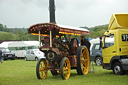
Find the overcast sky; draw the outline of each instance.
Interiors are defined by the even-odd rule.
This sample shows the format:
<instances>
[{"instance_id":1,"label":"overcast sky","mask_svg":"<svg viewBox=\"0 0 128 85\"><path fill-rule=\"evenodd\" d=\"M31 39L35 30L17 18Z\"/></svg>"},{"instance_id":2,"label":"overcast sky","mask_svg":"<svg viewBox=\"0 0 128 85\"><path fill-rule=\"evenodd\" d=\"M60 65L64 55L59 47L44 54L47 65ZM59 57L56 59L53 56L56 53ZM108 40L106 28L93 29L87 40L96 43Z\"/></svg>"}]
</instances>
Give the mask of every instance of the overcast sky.
<instances>
[{"instance_id":1,"label":"overcast sky","mask_svg":"<svg viewBox=\"0 0 128 85\"><path fill-rule=\"evenodd\" d=\"M80 26L95 27L93 26L108 24L111 17L112 13L128 13L128 0L55 0L56 10L56 22L59 24L67 25L71 26L80 27ZM28 27L34 24L41 23L49 22L49 13L48 9L49 5L49 0L0 0L0 23L4 25L7 25L7 27Z\"/></svg>"}]
</instances>

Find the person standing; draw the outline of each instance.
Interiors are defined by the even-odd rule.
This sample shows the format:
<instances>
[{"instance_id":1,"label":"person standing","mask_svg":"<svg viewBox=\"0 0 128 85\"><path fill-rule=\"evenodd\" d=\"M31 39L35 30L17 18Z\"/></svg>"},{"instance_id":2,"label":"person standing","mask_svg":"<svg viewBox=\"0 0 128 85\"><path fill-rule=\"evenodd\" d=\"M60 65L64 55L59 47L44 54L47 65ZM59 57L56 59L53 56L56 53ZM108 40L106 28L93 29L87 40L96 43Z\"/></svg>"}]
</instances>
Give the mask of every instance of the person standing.
<instances>
[{"instance_id":1,"label":"person standing","mask_svg":"<svg viewBox=\"0 0 128 85\"><path fill-rule=\"evenodd\" d=\"M85 38L83 35L81 41L81 47L82 45L86 46L89 52L89 56L90 54L90 49L91 43L86 39Z\"/></svg>"},{"instance_id":2,"label":"person standing","mask_svg":"<svg viewBox=\"0 0 128 85\"><path fill-rule=\"evenodd\" d=\"M0 49L0 61L2 64L2 51Z\"/></svg>"}]
</instances>

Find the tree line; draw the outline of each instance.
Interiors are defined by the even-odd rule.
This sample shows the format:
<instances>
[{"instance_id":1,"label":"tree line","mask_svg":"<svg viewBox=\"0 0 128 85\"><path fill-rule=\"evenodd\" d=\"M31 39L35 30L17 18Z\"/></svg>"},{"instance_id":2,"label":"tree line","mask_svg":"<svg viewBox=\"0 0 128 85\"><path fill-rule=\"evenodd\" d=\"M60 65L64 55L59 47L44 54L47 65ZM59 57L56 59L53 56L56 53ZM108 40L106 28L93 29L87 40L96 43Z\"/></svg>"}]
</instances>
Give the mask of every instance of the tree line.
<instances>
[{"instance_id":1,"label":"tree line","mask_svg":"<svg viewBox=\"0 0 128 85\"><path fill-rule=\"evenodd\" d=\"M27 41L34 40L38 40L38 36L32 35L27 33L27 28L7 28L7 26L2 24L0 24L0 40L16 40ZM83 28L90 30L88 31L90 31L90 35L86 35L86 38L96 38L102 36L103 36L104 32L107 31L108 27L108 23L107 25L102 25L89 28L85 26L80 27Z\"/></svg>"},{"instance_id":2,"label":"tree line","mask_svg":"<svg viewBox=\"0 0 128 85\"><path fill-rule=\"evenodd\" d=\"M2 24L0 24L0 40L18 40L25 41L34 40L38 40L38 36L35 36L27 33L27 28L7 28L7 26Z\"/></svg>"},{"instance_id":3,"label":"tree line","mask_svg":"<svg viewBox=\"0 0 128 85\"><path fill-rule=\"evenodd\" d=\"M89 38L95 38L100 37L104 35L104 31L105 33L108 29L108 24L104 25L101 25L89 28L85 26L86 27L82 27L80 28L85 28L89 30L90 31L90 35L87 35L84 37Z\"/></svg>"}]
</instances>

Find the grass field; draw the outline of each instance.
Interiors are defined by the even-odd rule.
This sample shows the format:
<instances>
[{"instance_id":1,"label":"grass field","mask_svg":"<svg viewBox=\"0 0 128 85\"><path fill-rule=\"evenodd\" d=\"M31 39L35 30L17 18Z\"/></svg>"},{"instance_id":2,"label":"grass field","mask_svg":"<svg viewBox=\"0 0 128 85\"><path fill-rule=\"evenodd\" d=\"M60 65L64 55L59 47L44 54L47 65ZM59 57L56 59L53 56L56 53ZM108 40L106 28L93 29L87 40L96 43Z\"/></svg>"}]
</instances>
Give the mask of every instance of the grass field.
<instances>
[{"instance_id":1,"label":"grass field","mask_svg":"<svg viewBox=\"0 0 128 85\"><path fill-rule=\"evenodd\" d=\"M49 71L46 79L44 80L38 80L36 76L36 61L32 61L16 60L8 60L1 63L0 64L0 85L128 85L128 75L114 75L111 70L105 70L100 66L95 66L95 72L93 73L89 73L86 75L77 75L77 74L76 70L73 70L72 69L70 78L67 80L62 80L60 75L54 76L51 75L50 71Z\"/></svg>"}]
</instances>

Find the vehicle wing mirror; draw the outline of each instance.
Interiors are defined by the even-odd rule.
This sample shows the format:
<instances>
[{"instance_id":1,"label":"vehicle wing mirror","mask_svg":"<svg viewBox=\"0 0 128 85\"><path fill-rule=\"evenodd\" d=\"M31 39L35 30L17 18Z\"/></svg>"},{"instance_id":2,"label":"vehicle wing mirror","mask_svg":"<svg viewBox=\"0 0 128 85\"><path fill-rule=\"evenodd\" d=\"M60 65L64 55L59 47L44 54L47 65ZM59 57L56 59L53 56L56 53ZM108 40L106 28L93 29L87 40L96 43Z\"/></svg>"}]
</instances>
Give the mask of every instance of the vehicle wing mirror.
<instances>
[{"instance_id":1,"label":"vehicle wing mirror","mask_svg":"<svg viewBox=\"0 0 128 85\"><path fill-rule=\"evenodd\" d=\"M105 47L102 47L103 50Z\"/></svg>"},{"instance_id":2,"label":"vehicle wing mirror","mask_svg":"<svg viewBox=\"0 0 128 85\"><path fill-rule=\"evenodd\" d=\"M111 35L112 34L108 34L107 36L106 34L106 37L110 37Z\"/></svg>"}]
</instances>

